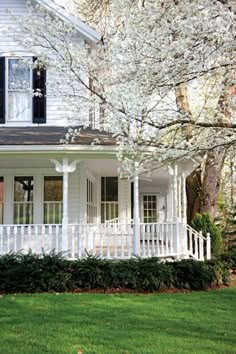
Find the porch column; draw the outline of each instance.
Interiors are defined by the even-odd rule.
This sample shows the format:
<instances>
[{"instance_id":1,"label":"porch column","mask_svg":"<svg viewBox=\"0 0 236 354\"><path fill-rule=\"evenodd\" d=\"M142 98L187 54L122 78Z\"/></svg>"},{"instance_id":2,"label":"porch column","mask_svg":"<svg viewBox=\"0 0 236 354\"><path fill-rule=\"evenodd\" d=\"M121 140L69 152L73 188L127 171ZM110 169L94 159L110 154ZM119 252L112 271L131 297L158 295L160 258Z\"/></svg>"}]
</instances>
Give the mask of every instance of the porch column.
<instances>
[{"instance_id":1,"label":"porch column","mask_svg":"<svg viewBox=\"0 0 236 354\"><path fill-rule=\"evenodd\" d=\"M178 177L178 217L181 222L182 220L182 179L181 177L182 176Z\"/></svg>"},{"instance_id":2,"label":"porch column","mask_svg":"<svg viewBox=\"0 0 236 354\"><path fill-rule=\"evenodd\" d=\"M173 217L174 221L177 221L177 217L178 199L178 179L177 175L178 173L178 169L177 164L174 165L173 182Z\"/></svg>"},{"instance_id":3,"label":"porch column","mask_svg":"<svg viewBox=\"0 0 236 354\"><path fill-rule=\"evenodd\" d=\"M76 160L70 163L69 162L68 158L63 158L62 163L57 160L53 159L50 160L55 164L55 168L57 172L62 173L63 173L63 207L62 228L62 251L68 251L68 186L68 181L69 173L73 173L76 169L76 165L79 161L80 160Z\"/></svg>"},{"instance_id":4,"label":"porch column","mask_svg":"<svg viewBox=\"0 0 236 354\"><path fill-rule=\"evenodd\" d=\"M134 254L138 256L140 255L140 225L139 206L139 179L138 175L135 175L134 180L134 210L133 214L134 220Z\"/></svg>"},{"instance_id":5,"label":"porch column","mask_svg":"<svg viewBox=\"0 0 236 354\"><path fill-rule=\"evenodd\" d=\"M185 223L187 223L187 203L186 186L186 178L185 173L182 173L182 188L183 204L183 213L182 215L184 224Z\"/></svg>"}]
</instances>

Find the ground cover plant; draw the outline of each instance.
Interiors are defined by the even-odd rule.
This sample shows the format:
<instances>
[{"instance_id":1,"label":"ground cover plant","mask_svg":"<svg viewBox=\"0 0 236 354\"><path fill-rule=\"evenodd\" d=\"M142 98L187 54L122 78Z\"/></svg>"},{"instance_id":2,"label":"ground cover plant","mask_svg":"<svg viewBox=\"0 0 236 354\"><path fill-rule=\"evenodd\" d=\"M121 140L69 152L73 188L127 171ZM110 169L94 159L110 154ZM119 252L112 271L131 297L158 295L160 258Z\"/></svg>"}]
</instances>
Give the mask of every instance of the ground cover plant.
<instances>
[{"instance_id":1,"label":"ground cover plant","mask_svg":"<svg viewBox=\"0 0 236 354\"><path fill-rule=\"evenodd\" d=\"M130 294L63 294L5 295L0 298L0 352L6 354L27 354L58 353L73 354L82 353L111 354L172 353L231 354L235 353L236 343L235 335L236 321L236 287L206 292L195 292L191 293L138 295Z\"/></svg>"}]
</instances>

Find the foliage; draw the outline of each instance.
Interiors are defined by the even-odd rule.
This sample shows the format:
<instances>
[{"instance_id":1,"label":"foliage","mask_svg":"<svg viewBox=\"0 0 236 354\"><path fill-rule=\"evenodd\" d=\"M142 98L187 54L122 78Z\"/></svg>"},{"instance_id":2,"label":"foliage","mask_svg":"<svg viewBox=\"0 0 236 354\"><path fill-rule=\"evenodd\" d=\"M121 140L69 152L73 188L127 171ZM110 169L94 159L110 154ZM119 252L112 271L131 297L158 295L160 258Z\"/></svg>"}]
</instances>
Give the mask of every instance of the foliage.
<instances>
[{"instance_id":1,"label":"foliage","mask_svg":"<svg viewBox=\"0 0 236 354\"><path fill-rule=\"evenodd\" d=\"M67 99L75 111L70 117L80 117L80 121L72 121L73 125L88 125L88 106L97 112L99 105L105 113L102 119L104 128L115 133L120 146L119 159L123 162L124 172L131 174L135 172L133 162L139 162L140 171L151 166L145 166L153 160L159 162L184 157L187 153L195 155L200 151L207 150L220 145L235 146L235 112L234 107L235 83L235 61L234 44L236 27L235 20L235 6L233 0L205 1L201 0L163 1L128 1L124 0L92 2L84 0L73 2L84 6L85 18L91 20L94 14L98 17L100 26L103 30L101 41L88 47L84 48L73 40L76 29L39 6L29 6L29 14L15 21L21 26L8 32L29 50L38 55L40 62L54 70L59 79L48 85L48 90ZM189 96L188 110L180 100L185 101ZM155 146L155 150L147 151L146 146ZM65 83L69 84L69 90L65 90ZM88 84L88 76L94 84ZM99 117L95 119L99 127ZM186 130L190 132L186 140ZM79 9L80 16L83 9Z\"/></svg>"},{"instance_id":2,"label":"foliage","mask_svg":"<svg viewBox=\"0 0 236 354\"><path fill-rule=\"evenodd\" d=\"M68 260L64 258L62 254L36 255L31 253L25 255L19 253L15 254L11 253L0 257L0 292L6 292L10 293L19 292L58 292L71 291L78 288L91 289L127 288L128 289L146 291L154 291L159 289L175 287L175 288L198 289L204 290L215 284L228 283L229 279L229 275L230 263L222 260L200 262L192 260L186 260L170 262L162 262L156 258L150 258L144 259L134 258L129 260L117 261L102 259L90 256L80 260Z\"/></svg>"},{"instance_id":3,"label":"foliage","mask_svg":"<svg viewBox=\"0 0 236 354\"><path fill-rule=\"evenodd\" d=\"M195 218L192 221L191 226L197 231L202 231L203 235L206 237L208 232L209 234L210 232L211 240L211 250L213 255L215 256L219 255L222 249L222 237L219 229L218 228L211 219L209 215L207 213L203 213L201 214L196 214Z\"/></svg>"}]
</instances>

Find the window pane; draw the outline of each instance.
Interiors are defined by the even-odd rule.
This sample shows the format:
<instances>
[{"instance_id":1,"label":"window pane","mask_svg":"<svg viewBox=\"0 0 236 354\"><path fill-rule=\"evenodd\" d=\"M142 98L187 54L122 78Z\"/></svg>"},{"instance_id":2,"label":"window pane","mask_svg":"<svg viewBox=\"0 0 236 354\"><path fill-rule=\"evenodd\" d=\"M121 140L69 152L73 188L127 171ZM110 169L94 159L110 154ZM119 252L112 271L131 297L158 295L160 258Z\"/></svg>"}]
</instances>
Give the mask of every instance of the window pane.
<instances>
[{"instance_id":1,"label":"window pane","mask_svg":"<svg viewBox=\"0 0 236 354\"><path fill-rule=\"evenodd\" d=\"M9 59L8 66L8 88L11 90L26 90L30 88L30 67L25 63L24 63L19 59Z\"/></svg>"},{"instance_id":2,"label":"window pane","mask_svg":"<svg viewBox=\"0 0 236 354\"><path fill-rule=\"evenodd\" d=\"M101 182L101 219L102 223L106 221L111 220L118 218L119 214L118 205L118 177L102 177Z\"/></svg>"},{"instance_id":3,"label":"window pane","mask_svg":"<svg viewBox=\"0 0 236 354\"><path fill-rule=\"evenodd\" d=\"M32 98L30 94L26 92L22 92L14 91L13 92L9 91L8 96L8 118L9 120L13 120L24 121L31 120L32 106Z\"/></svg>"},{"instance_id":4,"label":"window pane","mask_svg":"<svg viewBox=\"0 0 236 354\"><path fill-rule=\"evenodd\" d=\"M15 177L14 182L14 223L17 224L32 224L33 222L33 194L34 182L33 177Z\"/></svg>"},{"instance_id":5,"label":"window pane","mask_svg":"<svg viewBox=\"0 0 236 354\"><path fill-rule=\"evenodd\" d=\"M15 177L15 181L14 190L15 190L14 197L14 201L19 202L28 202L33 201L33 177Z\"/></svg>"},{"instance_id":6,"label":"window pane","mask_svg":"<svg viewBox=\"0 0 236 354\"><path fill-rule=\"evenodd\" d=\"M9 59L8 62L8 120L14 120L27 121L32 119L32 96L30 90L31 86L30 73L30 67L19 59Z\"/></svg>"},{"instance_id":7,"label":"window pane","mask_svg":"<svg viewBox=\"0 0 236 354\"><path fill-rule=\"evenodd\" d=\"M102 177L101 184L101 200L104 201L118 201L118 177Z\"/></svg>"},{"instance_id":8,"label":"window pane","mask_svg":"<svg viewBox=\"0 0 236 354\"><path fill-rule=\"evenodd\" d=\"M47 224L60 224L62 221L63 203L62 205L63 195L63 177L61 176L47 176L49 177L44 177L44 223Z\"/></svg>"},{"instance_id":9,"label":"window pane","mask_svg":"<svg viewBox=\"0 0 236 354\"><path fill-rule=\"evenodd\" d=\"M53 177L45 177L44 180L44 201L62 201L63 197L63 177L61 176L57 176Z\"/></svg>"}]
</instances>

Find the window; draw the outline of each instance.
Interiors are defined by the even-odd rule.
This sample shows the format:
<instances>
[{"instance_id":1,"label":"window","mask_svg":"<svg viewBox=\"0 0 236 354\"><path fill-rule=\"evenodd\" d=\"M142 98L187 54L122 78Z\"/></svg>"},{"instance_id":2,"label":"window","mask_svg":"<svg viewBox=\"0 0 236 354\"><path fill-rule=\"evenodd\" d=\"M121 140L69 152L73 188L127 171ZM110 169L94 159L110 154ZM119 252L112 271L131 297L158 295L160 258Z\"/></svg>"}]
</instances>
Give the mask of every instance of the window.
<instances>
[{"instance_id":1,"label":"window","mask_svg":"<svg viewBox=\"0 0 236 354\"><path fill-rule=\"evenodd\" d=\"M96 195L97 191L96 188L96 184L89 179L88 177L87 180L87 223L96 223L97 219L97 199Z\"/></svg>"},{"instance_id":2,"label":"window","mask_svg":"<svg viewBox=\"0 0 236 354\"><path fill-rule=\"evenodd\" d=\"M61 176L52 176L48 177L44 177L44 224L58 224L62 223L63 199L63 177Z\"/></svg>"},{"instance_id":3,"label":"window","mask_svg":"<svg viewBox=\"0 0 236 354\"><path fill-rule=\"evenodd\" d=\"M4 178L2 177L0 177L0 224L3 224L3 214L4 198Z\"/></svg>"},{"instance_id":4,"label":"window","mask_svg":"<svg viewBox=\"0 0 236 354\"><path fill-rule=\"evenodd\" d=\"M146 223L156 223L157 221L157 196L155 195L144 195L143 198L143 222Z\"/></svg>"},{"instance_id":5,"label":"window","mask_svg":"<svg viewBox=\"0 0 236 354\"><path fill-rule=\"evenodd\" d=\"M16 122L46 123L46 89L45 85L46 77L46 71L38 64L34 70L29 64L34 60L37 65L37 58L28 57L18 58L8 57L10 58L0 57L0 124ZM32 92L36 92L37 94L33 96Z\"/></svg>"},{"instance_id":6,"label":"window","mask_svg":"<svg viewBox=\"0 0 236 354\"><path fill-rule=\"evenodd\" d=\"M15 177L14 180L14 224L32 224L33 222L33 197L34 181L33 177Z\"/></svg>"},{"instance_id":7,"label":"window","mask_svg":"<svg viewBox=\"0 0 236 354\"><path fill-rule=\"evenodd\" d=\"M106 221L111 220L118 218L118 177L102 177L101 180L101 221L102 223Z\"/></svg>"},{"instance_id":8,"label":"window","mask_svg":"<svg viewBox=\"0 0 236 354\"><path fill-rule=\"evenodd\" d=\"M6 62L6 69L8 73L6 83L7 89L6 94L6 98L8 103L7 108L9 121L31 121L32 113L32 71L28 64L19 59L13 59L9 58ZM31 58L25 58L26 60Z\"/></svg>"}]
</instances>

